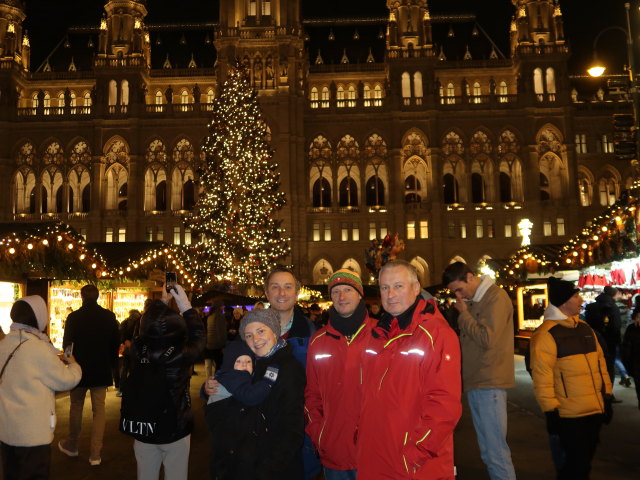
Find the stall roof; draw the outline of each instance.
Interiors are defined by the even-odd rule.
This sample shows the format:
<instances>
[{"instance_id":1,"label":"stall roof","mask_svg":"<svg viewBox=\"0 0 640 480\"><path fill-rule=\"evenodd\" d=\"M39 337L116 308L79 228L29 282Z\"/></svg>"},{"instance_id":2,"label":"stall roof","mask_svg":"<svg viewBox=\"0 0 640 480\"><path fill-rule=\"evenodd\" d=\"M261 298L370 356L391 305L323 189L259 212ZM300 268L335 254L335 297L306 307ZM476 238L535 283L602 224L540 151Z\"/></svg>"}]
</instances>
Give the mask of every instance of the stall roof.
<instances>
[{"instance_id":1,"label":"stall roof","mask_svg":"<svg viewBox=\"0 0 640 480\"><path fill-rule=\"evenodd\" d=\"M129 261L137 259L151 250L163 248L169 248L173 250L173 246L163 242L96 242L88 244L104 257L108 265L113 268L127 266Z\"/></svg>"}]
</instances>

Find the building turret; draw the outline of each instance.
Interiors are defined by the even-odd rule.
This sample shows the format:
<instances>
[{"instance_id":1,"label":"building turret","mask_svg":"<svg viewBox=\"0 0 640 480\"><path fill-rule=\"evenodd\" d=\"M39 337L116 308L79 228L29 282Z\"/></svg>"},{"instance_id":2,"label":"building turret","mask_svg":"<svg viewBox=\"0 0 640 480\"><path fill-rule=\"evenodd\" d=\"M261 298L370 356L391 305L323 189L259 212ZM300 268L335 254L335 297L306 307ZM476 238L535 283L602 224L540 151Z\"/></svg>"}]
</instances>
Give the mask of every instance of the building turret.
<instances>
[{"instance_id":1,"label":"building turret","mask_svg":"<svg viewBox=\"0 0 640 480\"><path fill-rule=\"evenodd\" d=\"M23 22L26 18L24 5L21 0L0 0L0 62L4 63L8 62L16 64L25 70L29 68L30 54L30 47L28 39L23 32Z\"/></svg>"},{"instance_id":2,"label":"building turret","mask_svg":"<svg viewBox=\"0 0 640 480\"><path fill-rule=\"evenodd\" d=\"M96 63L100 66L105 65L105 61L112 66L118 65L150 67L150 51L149 34L144 22L147 13L145 0L108 0L105 5L105 15L101 21L99 39L99 48Z\"/></svg>"},{"instance_id":3,"label":"building turret","mask_svg":"<svg viewBox=\"0 0 640 480\"><path fill-rule=\"evenodd\" d=\"M409 49L432 48L431 22L430 16L426 0L402 0L399 2L396 0L387 0L387 6L390 12L389 18L387 44L389 48Z\"/></svg>"},{"instance_id":4,"label":"building turret","mask_svg":"<svg viewBox=\"0 0 640 480\"><path fill-rule=\"evenodd\" d=\"M511 49L513 54L517 55L522 46L523 47L540 46L564 46L565 42L562 15L558 0L512 0L516 10L512 23L511 33Z\"/></svg>"}]
</instances>

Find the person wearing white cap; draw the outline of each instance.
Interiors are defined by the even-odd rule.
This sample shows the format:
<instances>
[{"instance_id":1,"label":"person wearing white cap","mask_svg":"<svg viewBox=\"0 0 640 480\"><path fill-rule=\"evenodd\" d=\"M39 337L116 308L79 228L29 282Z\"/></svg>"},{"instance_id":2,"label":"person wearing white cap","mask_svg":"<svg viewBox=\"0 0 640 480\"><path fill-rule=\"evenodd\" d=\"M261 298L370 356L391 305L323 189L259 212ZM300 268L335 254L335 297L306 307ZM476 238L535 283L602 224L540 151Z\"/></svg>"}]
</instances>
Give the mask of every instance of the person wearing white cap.
<instances>
[{"instance_id":1,"label":"person wearing white cap","mask_svg":"<svg viewBox=\"0 0 640 480\"><path fill-rule=\"evenodd\" d=\"M50 461L50 445L53 439L56 424L55 403L55 392L69 390L77 385L82 375L81 369L72 355L58 357L58 352L45 333L48 321L47 307L42 297L35 295L21 298L13 304L10 315L13 322L7 335L0 343L0 442L3 460L3 479L30 478L37 479L48 478Z\"/></svg>"}]
</instances>

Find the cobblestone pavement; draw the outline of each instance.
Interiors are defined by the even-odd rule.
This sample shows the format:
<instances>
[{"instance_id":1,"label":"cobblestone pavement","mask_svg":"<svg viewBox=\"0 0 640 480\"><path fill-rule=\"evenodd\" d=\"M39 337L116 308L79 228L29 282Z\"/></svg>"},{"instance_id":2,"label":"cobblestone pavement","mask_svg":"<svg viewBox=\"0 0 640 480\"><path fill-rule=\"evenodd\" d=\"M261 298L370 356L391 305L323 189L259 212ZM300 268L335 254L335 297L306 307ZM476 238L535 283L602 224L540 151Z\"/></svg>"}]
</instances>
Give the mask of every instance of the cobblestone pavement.
<instances>
[{"instance_id":1,"label":"cobblestone pavement","mask_svg":"<svg viewBox=\"0 0 640 480\"><path fill-rule=\"evenodd\" d=\"M107 425L101 466L91 467L88 462L89 430L91 414L89 398L85 404L84 426L80 441L80 455L76 458L68 458L57 449L57 442L65 434L68 424L69 395L60 395L57 400L58 426L52 448L52 460L51 479L56 480L132 480L136 478L136 467L131 438L120 433L117 428L120 400L111 389L107 394ZM551 480L555 477L547 443L547 438L543 416L535 402L530 378L524 369L522 357L516 355L516 388L509 391L509 431L508 440L517 474L519 480ZM637 480L640 476L640 413L633 388L624 388L616 383L613 393L624 402L615 406L615 414L612 424L603 428L601 439L593 466L592 480ZM465 402L464 414L456 430L455 441L458 480L484 480L489 478L480 459L470 415ZM191 440L190 479L208 479L208 439L203 417L202 404L196 393L204 379L202 375L203 368L200 364L195 370L201 373L192 378L192 391L196 422L196 427Z\"/></svg>"}]
</instances>

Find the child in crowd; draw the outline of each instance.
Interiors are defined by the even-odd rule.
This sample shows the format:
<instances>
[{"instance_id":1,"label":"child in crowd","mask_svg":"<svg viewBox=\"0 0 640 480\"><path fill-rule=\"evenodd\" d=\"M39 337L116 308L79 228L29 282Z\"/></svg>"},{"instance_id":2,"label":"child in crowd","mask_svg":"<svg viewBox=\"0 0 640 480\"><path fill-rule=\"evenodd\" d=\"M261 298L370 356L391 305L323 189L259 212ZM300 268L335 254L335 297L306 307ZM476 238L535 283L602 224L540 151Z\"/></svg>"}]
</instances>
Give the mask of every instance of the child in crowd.
<instances>
[{"instance_id":1,"label":"child in crowd","mask_svg":"<svg viewBox=\"0 0 640 480\"><path fill-rule=\"evenodd\" d=\"M278 369L269 367L263 378L252 383L253 363L254 355L244 341L236 340L227 345L224 350L222 368L216 372L215 381L211 376L207 382L207 391L216 391L208 396L205 416L211 437L210 473L213 480L236 478L236 473L242 466L241 453L250 450L249 446L242 444L246 431L254 428L256 420L256 410L252 408L262 403L267 397L278 376ZM230 436L230 432L236 432Z\"/></svg>"}]
</instances>

